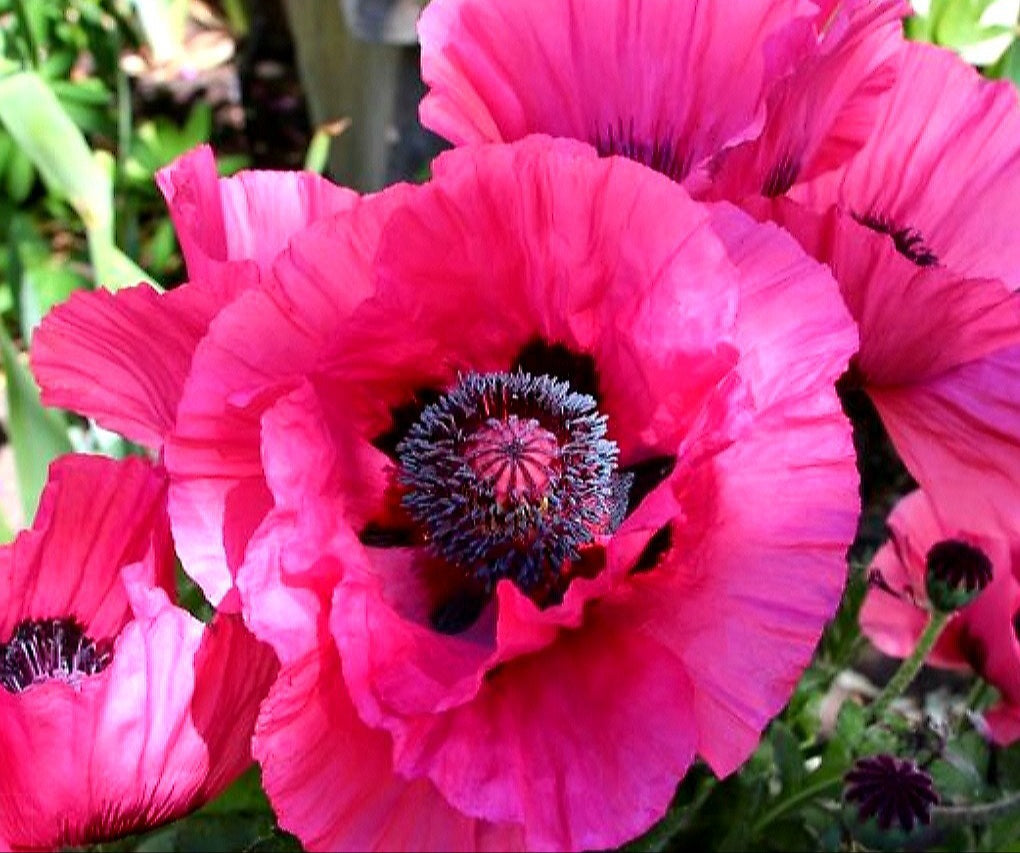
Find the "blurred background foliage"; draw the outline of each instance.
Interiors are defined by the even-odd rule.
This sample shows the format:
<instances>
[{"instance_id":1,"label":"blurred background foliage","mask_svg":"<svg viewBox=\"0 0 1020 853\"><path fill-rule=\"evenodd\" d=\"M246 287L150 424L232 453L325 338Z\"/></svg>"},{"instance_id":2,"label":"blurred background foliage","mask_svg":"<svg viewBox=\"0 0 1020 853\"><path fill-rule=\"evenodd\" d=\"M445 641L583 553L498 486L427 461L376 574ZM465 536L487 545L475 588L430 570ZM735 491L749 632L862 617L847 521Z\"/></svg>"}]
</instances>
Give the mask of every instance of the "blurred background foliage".
<instances>
[{"instance_id":1,"label":"blurred background foliage","mask_svg":"<svg viewBox=\"0 0 1020 853\"><path fill-rule=\"evenodd\" d=\"M371 125L372 117L360 114L320 116L320 129L311 128L281 0L0 0L0 541L6 541L32 517L50 459L73 448L119 455L134 451L123 440L74 415L43 409L24 356L33 329L47 310L80 288L116 288L144 281L167 288L182 280L185 271L170 221L153 182L154 172L199 143L212 142L224 175L246 166L325 170L333 138L350 124ZM947 803L992 799L1003 791L1020 790L1020 750L989 747L967 709L993 702L994 692L965 678L927 674L903 703L903 726L868 726L860 704L893 667L865 649L855 623L865 586L864 569L878 536L863 536L856 550L846 600L793 698L745 769L721 783L699 764L684 781L666 821L632 845L632 849L845 849L846 838L837 803L841 782L854 754L907 751L926 763ZM952 48L990 77L1020 82L1019 0L915 0L916 15L906 23L909 36ZM295 850L297 841L277 829L253 769L218 800L187 819L147 835L103 846L123 850ZM1014 818L982 825L942 828L909 844L949 850L1020 850L1020 826ZM885 495L872 520L878 531L894 495ZM419 95L414 91L396 102L413 112ZM200 611L200 595L185 586L184 598Z\"/></svg>"}]
</instances>

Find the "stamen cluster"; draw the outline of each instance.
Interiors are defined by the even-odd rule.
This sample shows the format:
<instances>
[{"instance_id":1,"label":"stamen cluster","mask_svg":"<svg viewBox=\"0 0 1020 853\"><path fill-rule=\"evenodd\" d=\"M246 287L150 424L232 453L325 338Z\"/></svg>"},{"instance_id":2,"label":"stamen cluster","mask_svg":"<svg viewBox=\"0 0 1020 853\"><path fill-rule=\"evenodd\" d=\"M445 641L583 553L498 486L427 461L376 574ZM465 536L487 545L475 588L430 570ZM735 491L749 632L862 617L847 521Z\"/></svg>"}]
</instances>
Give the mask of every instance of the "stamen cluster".
<instances>
[{"instance_id":1,"label":"stamen cluster","mask_svg":"<svg viewBox=\"0 0 1020 853\"><path fill-rule=\"evenodd\" d=\"M18 624L10 640L0 646L0 684L11 693L19 693L38 683L50 680L59 680L74 684L83 678L100 672L108 666L112 659L112 643L92 640L85 634L85 630L73 617L55 619L26 620Z\"/></svg>"},{"instance_id":2,"label":"stamen cluster","mask_svg":"<svg viewBox=\"0 0 1020 853\"><path fill-rule=\"evenodd\" d=\"M426 541L436 555L456 565L490 589L502 578L512 579L525 591L556 578L568 563L579 556L579 548L616 525L621 491L616 474L618 451L616 444L606 438L607 423L591 396L573 392L568 383L547 376L516 373L466 374L455 389L425 410L396 449L401 463L400 482L407 490L402 503L423 530Z\"/></svg>"}]
</instances>

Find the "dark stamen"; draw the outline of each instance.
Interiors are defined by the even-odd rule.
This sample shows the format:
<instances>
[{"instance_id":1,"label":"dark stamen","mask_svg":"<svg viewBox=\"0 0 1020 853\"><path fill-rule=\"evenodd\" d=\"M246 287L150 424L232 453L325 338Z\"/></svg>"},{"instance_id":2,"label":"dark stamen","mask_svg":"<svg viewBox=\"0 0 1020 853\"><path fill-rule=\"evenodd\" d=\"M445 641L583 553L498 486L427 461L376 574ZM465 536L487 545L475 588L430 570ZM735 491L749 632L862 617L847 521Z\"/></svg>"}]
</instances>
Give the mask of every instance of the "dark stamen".
<instances>
[{"instance_id":1,"label":"dark stamen","mask_svg":"<svg viewBox=\"0 0 1020 853\"><path fill-rule=\"evenodd\" d=\"M767 197L776 197L785 194L792 187L800 172L800 163L790 155L784 155L770 170L762 187L762 194Z\"/></svg>"},{"instance_id":2,"label":"dark stamen","mask_svg":"<svg viewBox=\"0 0 1020 853\"><path fill-rule=\"evenodd\" d=\"M684 148L678 134L662 133L654 135L637 133L634 120L630 119L625 125L622 119L615 124L599 128L592 134L591 142L602 157L622 156L645 165L677 182L682 182L687 175L691 166L689 154Z\"/></svg>"},{"instance_id":3,"label":"dark stamen","mask_svg":"<svg viewBox=\"0 0 1020 853\"><path fill-rule=\"evenodd\" d=\"M595 360L589 355L578 355L562 344L549 344L541 339L533 339L521 350L511 368L511 372L529 373L535 376L542 375L557 379L570 385L572 391L590 396L598 402L600 398Z\"/></svg>"},{"instance_id":4,"label":"dark stamen","mask_svg":"<svg viewBox=\"0 0 1020 853\"><path fill-rule=\"evenodd\" d=\"M0 684L11 693L19 693L38 683L53 680L75 683L88 676L101 672L112 661L112 641L95 641L85 635L84 630L74 618L27 620L18 624L10 640L0 646Z\"/></svg>"},{"instance_id":5,"label":"dark stamen","mask_svg":"<svg viewBox=\"0 0 1020 853\"><path fill-rule=\"evenodd\" d=\"M917 229L910 227L899 227L887 216L874 213L863 214L852 213L853 218L860 224L876 232L891 237L898 252L919 267L931 267L938 266L939 262L937 255L925 242L922 235Z\"/></svg>"}]
</instances>

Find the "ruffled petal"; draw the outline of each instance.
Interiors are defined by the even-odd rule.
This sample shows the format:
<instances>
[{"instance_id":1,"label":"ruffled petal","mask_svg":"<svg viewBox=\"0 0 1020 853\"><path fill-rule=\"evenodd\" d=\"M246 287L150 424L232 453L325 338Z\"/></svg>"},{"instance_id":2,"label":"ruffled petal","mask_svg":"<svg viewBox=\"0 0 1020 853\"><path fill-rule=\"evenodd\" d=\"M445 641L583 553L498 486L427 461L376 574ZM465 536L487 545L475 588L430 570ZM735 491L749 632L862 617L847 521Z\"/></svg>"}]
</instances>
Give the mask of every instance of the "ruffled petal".
<instances>
[{"instance_id":1,"label":"ruffled petal","mask_svg":"<svg viewBox=\"0 0 1020 853\"><path fill-rule=\"evenodd\" d=\"M966 278L941 267L919 267L900 252L893 240L869 230L844 211L833 208L820 215L787 201L752 208L754 214L775 221L794 235L807 252L830 267L860 331L860 350L856 363L866 387L910 386L1020 341L1020 307L998 280Z\"/></svg>"},{"instance_id":2,"label":"ruffled petal","mask_svg":"<svg viewBox=\"0 0 1020 853\"><path fill-rule=\"evenodd\" d=\"M1020 492L1020 404L1014 391L1020 381L1020 346L1013 346L953 369L912 388L870 388L869 393L904 463L937 506L961 526L977 531L1018 533L1020 526L1015 510Z\"/></svg>"},{"instance_id":3,"label":"ruffled petal","mask_svg":"<svg viewBox=\"0 0 1020 853\"><path fill-rule=\"evenodd\" d=\"M329 429L315 390L306 382L266 411L262 423L262 456L274 506L252 538L238 580L246 622L257 635L273 645L283 662L289 662L319 646L328 635L325 619L343 559L363 548L348 523L364 522L373 514L388 480L389 459L358 437Z\"/></svg>"},{"instance_id":4,"label":"ruffled petal","mask_svg":"<svg viewBox=\"0 0 1020 853\"><path fill-rule=\"evenodd\" d=\"M256 280L249 270L240 269L229 275L219 275L160 295L146 285L118 291L79 292L50 312L32 337L32 369L40 385L44 403L69 409L96 419L103 426L156 449L174 424L183 387L195 349L215 315Z\"/></svg>"},{"instance_id":5,"label":"ruffled petal","mask_svg":"<svg viewBox=\"0 0 1020 853\"><path fill-rule=\"evenodd\" d=\"M454 805L466 813L493 820L524 823L526 849L561 850L603 849L618 845L644 831L665 813L677 784L694 758L695 743L690 682L671 653L648 642L632 625L619 623L600 608L580 631L565 633L540 654L517 659L491 675L473 702L437 716L408 720L395 735L395 759L399 772L418 776L426 773ZM584 720L583 735L576 728Z\"/></svg>"},{"instance_id":6,"label":"ruffled petal","mask_svg":"<svg viewBox=\"0 0 1020 853\"><path fill-rule=\"evenodd\" d=\"M892 240L872 232L835 208L820 216L792 203L782 201L753 209L789 229L811 254L830 265L860 330L860 350L855 361L855 374L876 406L883 423L911 474L957 523L977 529L1016 529L1017 522L1010 510L1020 496L1015 464L1010 463L1020 447L1020 408L1006 391L1017 379L1020 339L1020 305L997 280L965 278L944 267L919 267L903 256Z\"/></svg>"},{"instance_id":7,"label":"ruffled petal","mask_svg":"<svg viewBox=\"0 0 1020 853\"><path fill-rule=\"evenodd\" d=\"M138 457L120 462L97 456L70 455L53 462L32 529L20 533L14 543L0 550L0 570L4 576L0 588L0 641L7 641L19 621L74 616L92 639L114 638L129 618L128 601L119 578L122 567L139 562L149 583L172 591L174 582L172 549L165 507L166 479L161 471Z\"/></svg>"},{"instance_id":8,"label":"ruffled petal","mask_svg":"<svg viewBox=\"0 0 1020 853\"><path fill-rule=\"evenodd\" d=\"M166 443L165 458L171 481L170 503L175 539L184 567L214 604L221 602L233 586L232 579L243 559L244 548L272 505L272 497L264 481L260 453L260 419L265 410L300 383L301 377L320 372L322 361L336 345L337 328L372 288L366 276L379 229L410 188L399 186L357 203L349 214L341 214L305 231L279 260L276 278L242 295L220 315L198 348L180 405L177 427Z\"/></svg>"},{"instance_id":9,"label":"ruffled petal","mask_svg":"<svg viewBox=\"0 0 1020 853\"><path fill-rule=\"evenodd\" d=\"M853 538L857 513L857 482L849 428L832 397L794 390L789 396L777 396L763 412L744 411L728 444L712 434L712 420L706 420L702 434L692 435L668 484L674 493L671 553L647 576L646 596L634 605L635 616L684 661L694 690L699 752L719 775L734 771L752 752L766 723L784 706L812 654L823 629L838 604L845 579L845 552Z\"/></svg>"},{"instance_id":10,"label":"ruffled petal","mask_svg":"<svg viewBox=\"0 0 1020 853\"><path fill-rule=\"evenodd\" d=\"M458 851L522 849L523 841L520 827L474 819L450 806L427 779L407 780L393 772L390 736L363 725L348 698L335 651L308 655L284 668L263 706L254 740L254 752L262 767L264 785L282 827L298 836L308 850L359 850Z\"/></svg>"},{"instance_id":11,"label":"ruffled petal","mask_svg":"<svg viewBox=\"0 0 1020 853\"><path fill-rule=\"evenodd\" d=\"M713 180L704 192L708 197L738 200L750 195L779 196L800 180L808 180L842 165L860 150L873 130L886 93L896 81L899 49L903 44L901 18L910 13L910 5L902 0L850 0L836 4L826 15L820 11L818 44L814 52L798 64L793 72L770 88L767 104L768 117L761 136L724 152L713 164Z\"/></svg>"},{"instance_id":12,"label":"ruffled petal","mask_svg":"<svg viewBox=\"0 0 1020 853\"><path fill-rule=\"evenodd\" d=\"M205 630L194 659L195 689L190 712L194 727L204 741L208 752L209 769L198 795L204 800L211 800L230 785L252 763L251 740L260 706L279 672L279 661L270 646L257 640L247 629L239 616L218 613Z\"/></svg>"},{"instance_id":13,"label":"ruffled petal","mask_svg":"<svg viewBox=\"0 0 1020 853\"><path fill-rule=\"evenodd\" d=\"M184 254L190 278L201 281L211 275L224 274L219 265L229 262L252 261L261 277L268 275L273 262L294 235L312 222L353 207L358 195L310 172L244 171L226 180L218 178L213 151L203 144L157 173L156 181L166 200Z\"/></svg>"},{"instance_id":14,"label":"ruffled petal","mask_svg":"<svg viewBox=\"0 0 1020 853\"><path fill-rule=\"evenodd\" d=\"M727 336L736 308L736 275L705 208L691 201L681 188L629 160L597 160L591 150L541 136L510 146L488 146L450 151L436 160L435 179L396 213L382 236L376 261L379 295L356 316L347 344L350 370L356 370L371 398L404 400L415 387L447 387L456 382L457 371L507 370L525 347L536 340L557 344L593 360L601 411L606 414L624 466L673 449L695 410L736 360ZM369 364L385 364L388 373L375 385ZM394 390L394 376L404 387Z\"/></svg>"},{"instance_id":15,"label":"ruffled petal","mask_svg":"<svg viewBox=\"0 0 1020 853\"><path fill-rule=\"evenodd\" d=\"M1002 280L1010 291L1020 287L1020 248L1013 225L1020 217L1020 114L1015 87L1008 81L989 82L953 53L927 44L909 43L903 49L902 64L896 86L890 91L870 141L847 167L794 194L820 211L836 203L861 218L868 218L883 231L911 232L938 263L961 275Z\"/></svg>"},{"instance_id":16,"label":"ruffled petal","mask_svg":"<svg viewBox=\"0 0 1020 853\"><path fill-rule=\"evenodd\" d=\"M420 108L423 124L457 144L518 140L531 133L542 133L592 142L604 153L630 156L680 181L715 152L759 134L765 117L765 99L770 85L813 49L813 4L791 0L740 4L620 0L609 9L599 0L483 0L440 0L429 4L419 21L423 77L430 88Z\"/></svg>"}]
</instances>

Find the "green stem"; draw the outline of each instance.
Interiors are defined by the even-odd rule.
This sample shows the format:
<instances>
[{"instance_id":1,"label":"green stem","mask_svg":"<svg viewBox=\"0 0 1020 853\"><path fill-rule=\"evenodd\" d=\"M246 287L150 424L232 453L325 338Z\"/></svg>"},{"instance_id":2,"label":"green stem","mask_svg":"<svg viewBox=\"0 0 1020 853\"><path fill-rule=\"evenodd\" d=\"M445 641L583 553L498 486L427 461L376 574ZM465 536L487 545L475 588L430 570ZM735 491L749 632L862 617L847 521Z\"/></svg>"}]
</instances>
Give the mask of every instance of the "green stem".
<instances>
[{"instance_id":1,"label":"green stem","mask_svg":"<svg viewBox=\"0 0 1020 853\"><path fill-rule=\"evenodd\" d=\"M913 680L944 629L951 614L939 611L933 611L923 632L910 656L904 660L897 671L868 709L870 722L881 719L893 701L900 696Z\"/></svg>"},{"instance_id":2,"label":"green stem","mask_svg":"<svg viewBox=\"0 0 1020 853\"><path fill-rule=\"evenodd\" d=\"M980 710L980 705L984 700L989 690L989 686L987 682L982 679L978 678L968 695L965 701L965 708L975 711Z\"/></svg>"},{"instance_id":3,"label":"green stem","mask_svg":"<svg viewBox=\"0 0 1020 853\"><path fill-rule=\"evenodd\" d=\"M945 827L987 823L1016 814L1020 813L1020 793L1013 793L997 801L965 806L953 806L933 807L932 812L933 820L939 825Z\"/></svg>"},{"instance_id":4,"label":"green stem","mask_svg":"<svg viewBox=\"0 0 1020 853\"><path fill-rule=\"evenodd\" d=\"M757 837L770 824L790 811L836 787L841 786L843 782L842 776L836 776L820 781L801 789L794 794L778 803L758 820L752 828L751 837Z\"/></svg>"}]
</instances>

